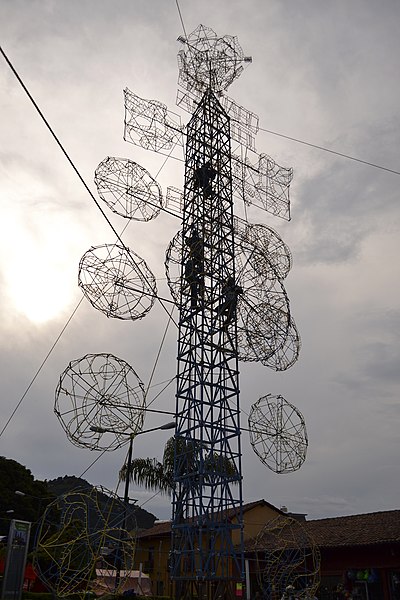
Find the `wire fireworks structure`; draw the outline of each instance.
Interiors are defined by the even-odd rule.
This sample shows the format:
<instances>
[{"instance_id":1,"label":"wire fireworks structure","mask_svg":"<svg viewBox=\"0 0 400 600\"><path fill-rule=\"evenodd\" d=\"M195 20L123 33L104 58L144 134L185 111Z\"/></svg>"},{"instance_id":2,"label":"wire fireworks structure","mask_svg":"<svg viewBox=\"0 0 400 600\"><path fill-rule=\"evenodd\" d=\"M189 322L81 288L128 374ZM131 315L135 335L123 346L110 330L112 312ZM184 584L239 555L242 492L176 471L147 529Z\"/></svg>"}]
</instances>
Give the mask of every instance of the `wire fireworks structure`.
<instances>
[{"instance_id":1,"label":"wire fireworks structure","mask_svg":"<svg viewBox=\"0 0 400 600\"><path fill-rule=\"evenodd\" d=\"M72 361L61 375L56 389L54 410L68 438L74 445L95 450L114 450L129 442L128 434L135 434L142 429L146 410L144 387L142 382L131 366L123 360L110 354L89 354L80 359ZM105 443L102 432L92 430L93 428L114 430L113 441Z\"/></svg>"},{"instance_id":2,"label":"wire fireworks structure","mask_svg":"<svg viewBox=\"0 0 400 600\"><path fill-rule=\"evenodd\" d=\"M304 419L299 410L279 395L275 396L268 394L252 405L249 415L248 421L250 432L250 441L254 451L260 459L268 468L277 473L288 473L298 470L305 461L308 443L307 433Z\"/></svg>"},{"instance_id":3,"label":"wire fireworks structure","mask_svg":"<svg viewBox=\"0 0 400 600\"><path fill-rule=\"evenodd\" d=\"M234 583L244 579L241 452L239 409L239 361L256 361L279 372L290 368L299 357L300 339L283 282L292 266L291 252L277 233L265 225L251 224L234 216L233 199L259 207L274 216L290 220L289 188L294 171L279 165L267 154L256 154L256 136L259 129L259 117L227 96L226 90L252 59L245 56L235 36L219 36L211 29L201 25L186 38L177 38L184 45L178 55L179 72L177 105L192 115L185 130L179 117L158 100L146 100L125 88L124 139L145 149L169 155L181 149L186 131L184 191L169 186L164 204L160 186L145 168L128 159L107 157L96 168L95 181L99 195L111 210L127 219L146 221L156 218L163 208L182 218L182 227L168 247L165 263L169 288L179 311L172 539L170 567L177 599L232 597ZM79 264L79 286L93 306L111 318L139 320L149 312L157 296L155 278L142 258L123 245L107 244L89 249ZM92 391L82 392L88 374L72 363L60 379L56 411L72 443L100 449L101 441L89 427L124 428L127 420L134 419L139 429L144 412L127 410L130 399L92 397ZM253 441L260 458L271 468L269 450ZM241 156L232 153L231 139L241 144ZM259 432L253 427L254 441ZM122 444L117 435L115 447ZM279 463L286 470L288 461Z\"/></svg>"},{"instance_id":4,"label":"wire fireworks structure","mask_svg":"<svg viewBox=\"0 0 400 600\"><path fill-rule=\"evenodd\" d=\"M113 212L125 218L141 221L150 221L158 216L162 207L162 193L159 185L146 169L134 162L127 159L111 157L107 157L97 167L94 180L100 197Z\"/></svg>"},{"instance_id":5,"label":"wire fireworks structure","mask_svg":"<svg viewBox=\"0 0 400 600\"><path fill-rule=\"evenodd\" d=\"M126 320L134 320L143 318L151 309L157 296L156 282L154 276L143 259L129 249L116 244L106 244L89 249L80 260L79 267L78 283L85 296L89 300L93 307L103 312L106 316Z\"/></svg>"},{"instance_id":6,"label":"wire fireworks structure","mask_svg":"<svg viewBox=\"0 0 400 600\"><path fill-rule=\"evenodd\" d=\"M287 516L280 515L268 523L261 529L254 542L252 549L257 555L257 577L263 600L275 600L287 597L287 590L291 589L294 596L300 600L307 600L315 596L320 580L320 564L321 558L319 549L304 525L299 521Z\"/></svg>"},{"instance_id":7,"label":"wire fireworks structure","mask_svg":"<svg viewBox=\"0 0 400 600\"><path fill-rule=\"evenodd\" d=\"M40 578L57 597L67 597L73 593L85 599L88 592L95 590L97 594L123 592L131 574L136 539L128 531L136 531L136 522L133 510L111 492L100 487L75 490L59 497L46 508L39 526L33 559L34 568Z\"/></svg>"}]
</instances>

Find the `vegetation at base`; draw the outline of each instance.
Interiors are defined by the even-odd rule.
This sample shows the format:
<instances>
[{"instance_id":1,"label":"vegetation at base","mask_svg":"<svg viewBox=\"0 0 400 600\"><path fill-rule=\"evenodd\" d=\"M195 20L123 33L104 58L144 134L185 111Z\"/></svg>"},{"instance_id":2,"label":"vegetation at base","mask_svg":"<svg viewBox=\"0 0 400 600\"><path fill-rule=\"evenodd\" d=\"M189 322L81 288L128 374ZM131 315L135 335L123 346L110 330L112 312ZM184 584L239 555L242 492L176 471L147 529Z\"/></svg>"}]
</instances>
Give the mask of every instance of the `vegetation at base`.
<instances>
[{"instance_id":1,"label":"vegetation at base","mask_svg":"<svg viewBox=\"0 0 400 600\"><path fill-rule=\"evenodd\" d=\"M35 480L30 470L16 461L0 456L0 473L1 507L2 511L13 510L13 514L7 514L8 520L15 519L26 521L35 522L40 518L48 503L54 499L53 495L49 490L46 481ZM4 526L6 521L2 518L0 534L6 533ZM16 491L23 492L24 495L19 495L15 493Z\"/></svg>"},{"instance_id":2,"label":"vegetation at base","mask_svg":"<svg viewBox=\"0 0 400 600\"><path fill-rule=\"evenodd\" d=\"M57 497L78 488L90 491L93 486L84 479L69 475L50 480L41 481L34 478L30 470L26 467L14 460L0 456L0 488L1 492L0 513L0 535L7 535L10 521L15 519L37 523L43 514L48 504ZM147 529L153 527L156 516L137 506L134 513L138 529ZM34 529L31 533L31 540L35 537ZM16 495L16 491L22 492L26 495ZM12 514L6 511L13 510Z\"/></svg>"}]
</instances>

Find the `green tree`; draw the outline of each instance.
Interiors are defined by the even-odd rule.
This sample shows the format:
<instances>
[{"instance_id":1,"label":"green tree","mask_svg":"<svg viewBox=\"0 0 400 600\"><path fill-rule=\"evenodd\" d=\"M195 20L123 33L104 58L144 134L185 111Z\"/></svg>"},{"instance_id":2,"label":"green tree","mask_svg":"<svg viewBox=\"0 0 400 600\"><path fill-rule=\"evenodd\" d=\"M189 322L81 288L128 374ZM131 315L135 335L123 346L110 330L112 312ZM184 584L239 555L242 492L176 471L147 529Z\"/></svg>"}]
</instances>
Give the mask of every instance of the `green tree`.
<instances>
[{"instance_id":1,"label":"green tree","mask_svg":"<svg viewBox=\"0 0 400 600\"><path fill-rule=\"evenodd\" d=\"M120 478L125 481L128 476L131 481L148 489L170 495L174 485L174 461L175 449L177 455L185 457L180 462L182 475L189 472L194 473L199 472L199 462L203 462L202 472L204 473L203 484L218 476L231 477L233 482L238 481L238 474L235 464L227 457L214 453L209 453L199 441L188 441L181 437L174 436L167 441L164 450L162 462L155 458L137 458L132 460L129 471L126 463L120 471Z\"/></svg>"},{"instance_id":2,"label":"green tree","mask_svg":"<svg viewBox=\"0 0 400 600\"><path fill-rule=\"evenodd\" d=\"M6 511L13 510L11 518L35 522L39 519L49 501L54 500L54 495L50 493L47 487L47 483L39 480L35 480L30 470L16 461L0 456L0 488L1 492L0 509L2 521L0 522L3 526ZM22 492L22 494L16 494L16 492Z\"/></svg>"}]
</instances>

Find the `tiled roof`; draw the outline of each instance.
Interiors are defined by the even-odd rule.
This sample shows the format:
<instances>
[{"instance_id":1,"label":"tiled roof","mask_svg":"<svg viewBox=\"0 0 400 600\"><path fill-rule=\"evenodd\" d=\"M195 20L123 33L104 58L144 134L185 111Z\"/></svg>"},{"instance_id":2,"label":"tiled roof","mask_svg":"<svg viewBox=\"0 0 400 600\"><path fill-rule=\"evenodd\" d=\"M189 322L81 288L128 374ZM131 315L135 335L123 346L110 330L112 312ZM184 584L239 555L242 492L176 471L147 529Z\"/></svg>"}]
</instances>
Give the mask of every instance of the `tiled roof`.
<instances>
[{"instance_id":1,"label":"tiled roof","mask_svg":"<svg viewBox=\"0 0 400 600\"><path fill-rule=\"evenodd\" d=\"M329 547L363 545L393 542L400 542L400 510L392 510L390 511L379 512L309 521L304 524L317 545L321 547Z\"/></svg>"},{"instance_id":2,"label":"tiled roof","mask_svg":"<svg viewBox=\"0 0 400 600\"><path fill-rule=\"evenodd\" d=\"M166 522L156 523L152 528L141 531L136 537L141 538L164 535L170 534L171 530L171 521L164 521ZM284 514L282 511L266 501L264 499L244 504L243 507L243 512L246 512L258 506L267 506L274 510L279 514ZM236 513L235 509L229 509L228 512L228 518L233 518Z\"/></svg>"},{"instance_id":3,"label":"tiled roof","mask_svg":"<svg viewBox=\"0 0 400 600\"><path fill-rule=\"evenodd\" d=\"M268 533L268 528L263 536L248 540L245 544L245 551L258 551L275 547L279 538L287 544L289 539L296 540L296 545L305 546L309 543L311 538L319 548L371 545L394 542L400 543L400 509L391 511L379 512L307 521L302 521L297 528L288 527L272 534Z\"/></svg>"}]
</instances>

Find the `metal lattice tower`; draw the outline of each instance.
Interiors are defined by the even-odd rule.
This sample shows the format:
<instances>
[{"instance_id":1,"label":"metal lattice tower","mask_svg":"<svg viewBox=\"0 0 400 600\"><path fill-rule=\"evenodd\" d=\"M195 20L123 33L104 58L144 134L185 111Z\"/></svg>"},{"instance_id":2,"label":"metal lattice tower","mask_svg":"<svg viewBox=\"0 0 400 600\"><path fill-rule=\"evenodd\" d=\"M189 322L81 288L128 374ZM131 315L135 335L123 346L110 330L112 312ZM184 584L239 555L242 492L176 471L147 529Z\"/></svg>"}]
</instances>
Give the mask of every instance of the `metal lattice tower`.
<instances>
[{"instance_id":1,"label":"metal lattice tower","mask_svg":"<svg viewBox=\"0 0 400 600\"><path fill-rule=\"evenodd\" d=\"M168 286L179 310L175 445L174 456L172 535L170 566L176 600L222 600L235 598L234 584L244 581L243 520L238 361L256 361L276 371L285 371L298 360L301 343L283 283L292 265L291 252L278 234L267 225L247 223L247 206L253 205L276 217L290 220L289 188L294 170L280 166L266 154L257 154L255 141L259 126L259 117L227 96L226 91L252 59L245 56L235 36L218 36L213 30L200 24L188 37L178 36L183 47L178 54L179 71L177 105L192 116L186 128L179 117L158 100L147 100L125 88L124 140L133 144L168 157L186 147L184 190L169 186L164 199L159 185L147 170L130 159L107 157L96 168L95 181L100 197L112 211L130 220L149 221L164 211L182 219L182 228L169 243L165 263ZM121 243L89 248L79 264L79 286L93 306L111 318L141 320L151 309L157 296L156 280L143 259ZM72 377L73 409L78 418L76 431L65 423L65 409L59 405L58 415L74 444L99 447L101 440L92 436L97 427L97 420L87 436L86 400L82 403L77 394L86 377L79 381ZM249 421L254 450L269 468L271 439L276 437L260 399L256 407L267 426ZM103 397L111 376L107 367L96 375L101 393L90 399L100 419L114 420L115 398ZM299 443L301 459L288 465L281 455L271 467L281 473L298 468L305 457L306 443ZM244 206L245 219L233 214L233 197ZM283 427L278 423L278 442L282 446ZM231 138L240 149L239 155L232 153ZM288 432L298 441L298 429ZM107 410L103 415L104 398Z\"/></svg>"},{"instance_id":2,"label":"metal lattice tower","mask_svg":"<svg viewBox=\"0 0 400 600\"><path fill-rule=\"evenodd\" d=\"M239 376L237 346L236 303L242 290L235 282L234 237L229 118L214 94L207 90L188 125L187 139L182 236L182 281L180 306L176 408L177 420L175 463L175 486L173 503L171 576L176 581L177 598L208 597L219 597L231 582L243 579L241 459L239 415Z\"/></svg>"}]
</instances>

